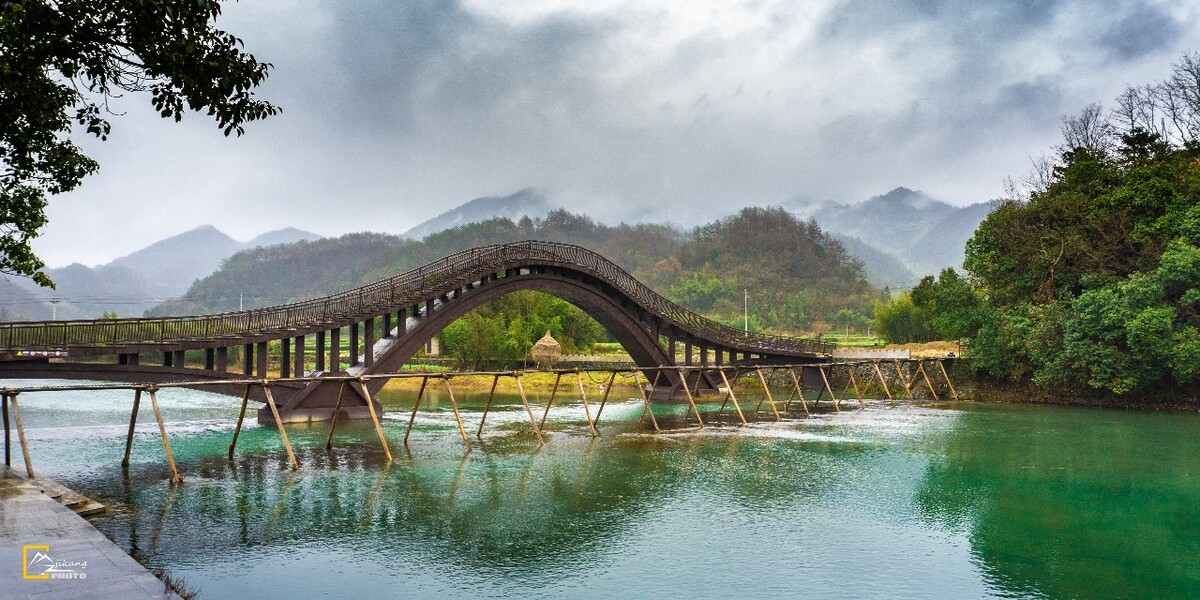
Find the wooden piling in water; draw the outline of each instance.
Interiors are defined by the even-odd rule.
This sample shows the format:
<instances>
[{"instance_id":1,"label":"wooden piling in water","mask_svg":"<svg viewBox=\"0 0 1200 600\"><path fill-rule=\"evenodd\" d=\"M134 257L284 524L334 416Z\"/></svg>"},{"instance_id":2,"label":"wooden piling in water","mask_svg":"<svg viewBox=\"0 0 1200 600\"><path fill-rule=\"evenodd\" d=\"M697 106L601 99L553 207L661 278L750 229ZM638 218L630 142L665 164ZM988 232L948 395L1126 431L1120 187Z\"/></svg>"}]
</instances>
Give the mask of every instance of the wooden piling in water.
<instances>
[{"instance_id":1,"label":"wooden piling in water","mask_svg":"<svg viewBox=\"0 0 1200 600\"><path fill-rule=\"evenodd\" d=\"M577 367L575 371L583 405L585 410L585 416L587 419L589 427L593 437L597 436L598 432L595 427L591 417L590 410L584 385L582 379L582 375Z\"/></svg>"},{"instance_id":2,"label":"wooden piling in water","mask_svg":"<svg viewBox=\"0 0 1200 600\"><path fill-rule=\"evenodd\" d=\"M522 383L521 383L519 374L514 374L513 376L520 396L540 446L544 445L544 438L540 428L529 404Z\"/></svg>"},{"instance_id":3,"label":"wooden piling in water","mask_svg":"<svg viewBox=\"0 0 1200 600\"><path fill-rule=\"evenodd\" d=\"M938 402L940 401L937 395L933 385L924 367L924 361L920 360L918 369L924 378L930 391L934 401Z\"/></svg>"},{"instance_id":4,"label":"wooden piling in water","mask_svg":"<svg viewBox=\"0 0 1200 600\"><path fill-rule=\"evenodd\" d=\"M953 397L955 401L959 401L959 397L952 383L944 366L944 360L938 360L937 363Z\"/></svg>"},{"instance_id":5,"label":"wooden piling in water","mask_svg":"<svg viewBox=\"0 0 1200 600\"><path fill-rule=\"evenodd\" d=\"M594 429L600 418L602 412L604 408L616 376L616 371L611 371L609 379L604 389L604 392L601 403L598 409L597 414L593 422L593 429Z\"/></svg>"},{"instance_id":6,"label":"wooden piling in water","mask_svg":"<svg viewBox=\"0 0 1200 600\"><path fill-rule=\"evenodd\" d=\"M482 430L492 403L500 375L495 373L493 376L493 381L488 396L477 431L477 438L481 439Z\"/></svg>"},{"instance_id":7,"label":"wooden piling in water","mask_svg":"<svg viewBox=\"0 0 1200 600\"><path fill-rule=\"evenodd\" d=\"M157 401L156 394L157 388L151 386L148 390L154 412L166 455L172 475L172 483L181 483L183 478L179 475L167 435L165 427Z\"/></svg>"},{"instance_id":8,"label":"wooden piling in water","mask_svg":"<svg viewBox=\"0 0 1200 600\"><path fill-rule=\"evenodd\" d=\"M723 381L729 392L729 397L732 401L734 405L743 426L744 425L749 425L742 411L731 386L725 374L724 369L718 369L721 375Z\"/></svg>"},{"instance_id":9,"label":"wooden piling in water","mask_svg":"<svg viewBox=\"0 0 1200 600\"><path fill-rule=\"evenodd\" d=\"M245 414L247 407L250 390L250 384L246 384L238 417L233 434L231 442L228 448L228 458L232 460L239 435L244 419Z\"/></svg>"},{"instance_id":10,"label":"wooden piling in water","mask_svg":"<svg viewBox=\"0 0 1200 600\"><path fill-rule=\"evenodd\" d=\"M458 409L451 385L449 381L449 377L443 376L442 380L446 389L460 433L468 452L471 450L471 445ZM382 438L382 433L380 430L380 435ZM390 461L390 452L389 459Z\"/></svg>"},{"instance_id":11,"label":"wooden piling in water","mask_svg":"<svg viewBox=\"0 0 1200 600\"><path fill-rule=\"evenodd\" d=\"M279 413L271 391L269 382L264 378L261 383L269 407L273 415L282 440L292 466L292 470L299 470L299 465L293 451L285 428Z\"/></svg>"},{"instance_id":12,"label":"wooden piling in water","mask_svg":"<svg viewBox=\"0 0 1200 600\"><path fill-rule=\"evenodd\" d=\"M835 410L836 411L840 412L840 401L834 393L831 387L823 365L817 367L824 383L824 389L827 390L830 394Z\"/></svg>"},{"instance_id":13,"label":"wooden piling in water","mask_svg":"<svg viewBox=\"0 0 1200 600\"><path fill-rule=\"evenodd\" d=\"M409 422L407 426L404 438L404 445L407 446L408 442L415 420L416 415L420 406L426 386L427 386L428 376L423 376L421 384L411 413Z\"/></svg>"},{"instance_id":14,"label":"wooden piling in water","mask_svg":"<svg viewBox=\"0 0 1200 600\"><path fill-rule=\"evenodd\" d=\"M382 430L379 418L373 406L373 400L363 378L359 377L357 380L367 404L369 413L383 449L389 463L393 460L387 441ZM463 436L465 440L466 435L464 430ZM455 412L457 417L457 408Z\"/></svg>"},{"instance_id":15,"label":"wooden piling in water","mask_svg":"<svg viewBox=\"0 0 1200 600\"><path fill-rule=\"evenodd\" d=\"M879 360L871 361L875 372L878 377L888 399L890 404L894 404L894 400L886 381L879 366Z\"/></svg>"},{"instance_id":16,"label":"wooden piling in water","mask_svg":"<svg viewBox=\"0 0 1200 600\"><path fill-rule=\"evenodd\" d=\"M142 390L137 388L135 391L132 409L129 423L127 436L123 459L120 465L124 468L128 468L130 461L130 457L136 423L139 409Z\"/></svg>"},{"instance_id":17,"label":"wooden piling in water","mask_svg":"<svg viewBox=\"0 0 1200 600\"><path fill-rule=\"evenodd\" d=\"M683 388L693 412L697 419L700 428L704 428L704 423L702 419L697 405L691 392L685 375L682 369L678 369Z\"/></svg>"},{"instance_id":18,"label":"wooden piling in water","mask_svg":"<svg viewBox=\"0 0 1200 600\"><path fill-rule=\"evenodd\" d=\"M788 371L794 383L794 392L797 393L807 416L812 416L807 406L806 400L803 394L803 387L799 379L796 375L794 368L789 368ZM785 411L789 410L789 407L791 400L789 396L788 404L785 404Z\"/></svg>"},{"instance_id":19,"label":"wooden piling in water","mask_svg":"<svg viewBox=\"0 0 1200 600\"><path fill-rule=\"evenodd\" d=\"M26 469L27 475L30 480L35 479L35 474L32 465L31 459L20 413L18 401L18 393L13 392L8 395L11 406Z\"/></svg>"},{"instance_id":20,"label":"wooden piling in water","mask_svg":"<svg viewBox=\"0 0 1200 600\"><path fill-rule=\"evenodd\" d=\"M325 446L326 450L330 451L332 447L332 438L337 424L340 408L347 385L347 381L342 381L339 387L339 391L331 417L330 429L327 434L327 438Z\"/></svg>"},{"instance_id":21,"label":"wooden piling in water","mask_svg":"<svg viewBox=\"0 0 1200 600\"><path fill-rule=\"evenodd\" d=\"M634 369L634 380L640 391L644 401L643 418L648 411L653 426L656 433L661 432L659 425L651 407L651 396L656 385L661 371L657 371L654 382L649 390L640 385L640 371Z\"/></svg>"},{"instance_id":22,"label":"wooden piling in water","mask_svg":"<svg viewBox=\"0 0 1200 600\"><path fill-rule=\"evenodd\" d=\"M540 421L539 426L540 428L544 428L548 413L553 403L560 385L562 374L561 372L556 373L555 383L554 383L550 397Z\"/></svg>"},{"instance_id":23,"label":"wooden piling in water","mask_svg":"<svg viewBox=\"0 0 1200 600\"><path fill-rule=\"evenodd\" d=\"M761 367L756 367L756 372L765 392L765 396L773 412L777 422L781 420L781 418L774 401L765 377L763 374ZM759 405L761 407L761 400Z\"/></svg>"}]
</instances>

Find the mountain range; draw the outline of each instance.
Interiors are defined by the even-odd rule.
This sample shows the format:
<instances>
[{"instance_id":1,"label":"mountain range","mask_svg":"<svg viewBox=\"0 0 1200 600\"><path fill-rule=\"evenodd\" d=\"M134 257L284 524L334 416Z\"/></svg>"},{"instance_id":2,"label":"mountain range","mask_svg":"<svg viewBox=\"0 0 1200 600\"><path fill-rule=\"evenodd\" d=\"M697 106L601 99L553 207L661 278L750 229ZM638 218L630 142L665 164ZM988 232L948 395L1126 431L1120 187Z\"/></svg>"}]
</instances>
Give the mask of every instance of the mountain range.
<instances>
[{"instance_id":1,"label":"mountain range","mask_svg":"<svg viewBox=\"0 0 1200 600\"><path fill-rule=\"evenodd\" d=\"M995 201L957 207L905 187L898 187L885 194L852 204L793 201L783 206L800 216L814 218L827 231L842 241L866 263L869 279L878 285L887 285L893 289L913 287L923 276L936 274L946 267L961 268L965 246L979 224L995 206Z\"/></svg>"},{"instance_id":2,"label":"mountain range","mask_svg":"<svg viewBox=\"0 0 1200 600\"><path fill-rule=\"evenodd\" d=\"M182 295L196 279L202 278L218 269L227 258L240 251L256 247L320 239L319 235L293 228L270 231L245 242L238 241L208 224L162 240L106 264L90 267L77 263L45 271L56 284L58 289L39 288L30 279L14 278L0 283L0 310L5 320L72 319L95 318L114 312L121 316L137 316L166 300Z\"/></svg>"},{"instance_id":3,"label":"mountain range","mask_svg":"<svg viewBox=\"0 0 1200 600\"><path fill-rule=\"evenodd\" d=\"M461 225L482 221L493 218L506 218L516 223L523 217L537 218L544 216L555 208L543 195L530 187L507 196L497 196L476 198L417 225L404 232L402 236L415 240L420 240L431 234Z\"/></svg>"},{"instance_id":4,"label":"mountain range","mask_svg":"<svg viewBox=\"0 0 1200 600\"><path fill-rule=\"evenodd\" d=\"M243 243L208 225L168 238L106 264L90 267L78 263L46 271L59 287L57 291L39 288L26 279L0 280L0 320L25 320L91 318L114 312L121 316L136 316L171 299L181 298L194 283L220 270L225 261L242 250L321 239L319 235L293 228L270 231ZM809 202L794 200L781 206L801 218L811 218L862 261L867 280L878 286L901 290L915 285L923 275L937 274L943 268L961 266L965 243L996 203L979 203L959 208L909 188L899 187L859 203ZM516 224L525 217L539 220L555 209L555 204L533 188L507 195L476 198L406 230L402 236L364 237L372 240L357 267L368 271L381 265L366 264L390 253L403 239L416 240L463 225L503 218ZM237 293L231 290L208 290L235 298L223 301L221 309L236 308ZM321 252L361 246L343 239ZM310 268L306 276L317 282L325 278ZM255 298L255 304L273 303L275 298ZM478 243L490 243L501 240L480 239Z\"/></svg>"}]
</instances>

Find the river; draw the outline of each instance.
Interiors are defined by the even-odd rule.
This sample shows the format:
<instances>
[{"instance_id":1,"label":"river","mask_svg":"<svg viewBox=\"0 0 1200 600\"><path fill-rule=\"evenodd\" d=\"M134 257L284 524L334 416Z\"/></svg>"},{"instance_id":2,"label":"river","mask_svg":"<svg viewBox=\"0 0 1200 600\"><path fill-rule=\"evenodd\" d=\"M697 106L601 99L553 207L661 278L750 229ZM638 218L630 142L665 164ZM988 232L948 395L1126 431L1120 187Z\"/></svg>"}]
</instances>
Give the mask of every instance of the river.
<instances>
[{"instance_id":1,"label":"river","mask_svg":"<svg viewBox=\"0 0 1200 600\"><path fill-rule=\"evenodd\" d=\"M407 451L402 444L412 394L386 393L384 429L396 460L387 464L372 426L361 421L340 426L331 452L323 449L327 425L289 427L302 469L292 472L276 430L249 422L232 461L225 459L240 399L187 390L163 390L159 397L184 484L172 487L149 401L143 401L130 469L120 468L132 391L25 393L20 402L36 469L114 509L92 523L125 550L138 553L200 590L200 598L567 597L676 598L721 597L790 598L1085 598L1200 597L1200 416L975 403L927 407L875 405L777 422L767 418L743 428L727 426L655 436L639 420L641 402L622 399L605 407L598 438L590 436L581 404L571 401L550 411L546 445L539 449L518 398L503 396L488 418L482 441L474 437L484 397L459 394L473 449L466 453L446 398L437 397L421 411ZM661 407L664 423L683 411L677 406Z\"/></svg>"}]
</instances>

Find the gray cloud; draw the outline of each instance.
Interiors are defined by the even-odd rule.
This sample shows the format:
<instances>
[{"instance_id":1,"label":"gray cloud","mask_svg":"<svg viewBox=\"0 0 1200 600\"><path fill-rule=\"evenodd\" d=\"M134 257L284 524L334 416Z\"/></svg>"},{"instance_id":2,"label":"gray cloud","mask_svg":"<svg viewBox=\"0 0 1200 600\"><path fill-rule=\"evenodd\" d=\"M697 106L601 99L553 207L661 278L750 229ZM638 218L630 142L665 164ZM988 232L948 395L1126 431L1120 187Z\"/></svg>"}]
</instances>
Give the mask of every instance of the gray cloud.
<instances>
[{"instance_id":1,"label":"gray cloud","mask_svg":"<svg viewBox=\"0 0 1200 600\"><path fill-rule=\"evenodd\" d=\"M144 97L125 98L110 142L85 144L103 169L76 191L51 201L51 223L37 245L52 264L102 262L170 234L209 222L243 240L272 227L295 226L330 235L365 229L397 232L468 199L534 186L576 210L609 220L647 216L690 224L752 204L768 204L799 196L853 202L903 184L958 204L988 200L1001 192L1004 177L1025 172L1029 158L1057 141L1059 120L1090 102L1111 100L1126 84L1160 80L1181 52L1200 46L1196 23L1198 0L1169 3L1086 2L1075 0L974 3L910 0L876 2L763 0L747 4L697 0L685 7L619 0L584 4L425 1L329 3L297 1L229 4L220 23L276 68L259 94L285 107L282 116L252 126L242 139L225 139L199 114L175 125L156 118Z\"/></svg>"}]
</instances>

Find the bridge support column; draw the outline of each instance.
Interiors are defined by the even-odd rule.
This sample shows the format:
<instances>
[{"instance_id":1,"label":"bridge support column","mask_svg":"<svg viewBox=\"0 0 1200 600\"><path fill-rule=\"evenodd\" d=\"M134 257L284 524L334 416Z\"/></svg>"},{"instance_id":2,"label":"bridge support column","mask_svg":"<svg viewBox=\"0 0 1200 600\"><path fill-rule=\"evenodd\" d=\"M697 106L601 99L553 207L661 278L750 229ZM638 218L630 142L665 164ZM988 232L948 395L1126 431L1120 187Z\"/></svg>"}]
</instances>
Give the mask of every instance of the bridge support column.
<instances>
[{"instance_id":1,"label":"bridge support column","mask_svg":"<svg viewBox=\"0 0 1200 600\"><path fill-rule=\"evenodd\" d=\"M674 337L668 337L668 353L672 361L674 361L676 356L676 341Z\"/></svg>"},{"instance_id":2,"label":"bridge support column","mask_svg":"<svg viewBox=\"0 0 1200 600\"><path fill-rule=\"evenodd\" d=\"M256 358L257 366L256 372L258 377L267 377L268 365L268 343L264 341L257 344L257 354Z\"/></svg>"},{"instance_id":3,"label":"bridge support column","mask_svg":"<svg viewBox=\"0 0 1200 600\"><path fill-rule=\"evenodd\" d=\"M140 357L138 353L127 353L118 355L118 364L125 365L138 365Z\"/></svg>"},{"instance_id":4,"label":"bridge support column","mask_svg":"<svg viewBox=\"0 0 1200 600\"><path fill-rule=\"evenodd\" d=\"M434 310L434 299L430 299L426 301L425 317L431 316Z\"/></svg>"},{"instance_id":5,"label":"bridge support column","mask_svg":"<svg viewBox=\"0 0 1200 600\"><path fill-rule=\"evenodd\" d=\"M364 349L363 353L364 359L364 365L368 367L374 363L374 351L373 349L375 333L375 322L373 318L367 318L364 322Z\"/></svg>"},{"instance_id":6,"label":"bridge support column","mask_svg":"<svg viewBox=\"0 0 1200 600\"><path fill-rule=\"evenodd\" d=\"M243 375L249 377L253 377L254 353L254 344L248 343L243 345L243 366L242 364Z\"/></svg>"},{"instance_id":7,"label":"bridge support column","mask_svg":"<svg viewBox=\"0 0 1200 600\"><path fill-rule=\"evenodd\" d=\"M359 365L359 323L355 322L350 325L349 332L349 363L351 367Z\"/></svg>"},{"instance_id":8,"label":"bridge support column","mask_svg":"<svg viewBox=\"0 0 1200 600\"><path fill-rule=\"evenodd\" d=\"M407 322L406 309L400 308L397 314L397 337L402 337L406 334L407 326Z\"/></svg>"},{"instance_id":9,"label":"bridge support column","mask_svg":"<svg viewBox=\"0 0 1200 600\"><path fill-rule=\"evenodd\" d=\"M382 314L382 332L381 336L383 339L387 339L391 337L392 323L392 316L391 312Z\"/></svg>"},{"instance_id":10,"label":"bridge support column","mask_svg":"<svg viewBox=\"0 0 1200 600\"><path fill-rule=\"evenodd\" d=\"M714 349L715 357L715 365L720 367L723 363L723 352L722 348L718 347Z\"/></svg>"},{"instance_id":11,"label":"bridge support column","mask_svg":"<svg viewBox=\"0 0 1200 600\"><path fill-rule=\"evenodd\" d=\"M174 352L174 358L173 363L176 368L182 368L186 367L186 358L185 351L180 350Z\"/></svg>"},{"instance_id":12,"label":"bridge support column","mask_svg":"<svg viewBox=\"0 0 1200 600\"><path fill-rule=\"evenodd\" d=\"M314 352L315 363L314 368L318 371L325 371L326 369L325 353L326 343L326 334L323 330L316 333L316 338Z\"/></svg>"},{"instance_id":13,"label":"bridge support column","mask_svg":"<svg viewBox=\"0 0 1200 600\"><path fill-rule=\"evenodd\" d=\"M340 328L330 330L329 334L329 361L328 370L332 372L336 372L341 370L340 348Z\"/></svg>"},{"instance_id":14,"label":"bridge support column","mask_svg":"<svg viewBox=\"0 0 1200 600\"><path fill-rule=\"evenodd\" d=\"M280 342L280 347L281 351L280 358L280 377L287 378L291 376L291 357L290 338L283 338Z\"/></svg>"},{"instance_id":15,"label":"bridge support column","mask_svg":"<svg viewBox=\"0 0 1200 600\"><path fill-rule=\"evenodd\" d=\"M294 338L294 361L293 374L297 377L303 377L305 372L305 336L301 335Z\"/></svg>"},{"instance_id":16,"label":"bridge support column","mask_svg":"<svg viewBox=\"0 0 1200 600\"><path fill-rule=\"evenodd\" d=\"M210 348L205 350L205 370L214 370L215 364L215 349Z\"/></svg>"},{"instance_id":17,"label":"bridge support column","mask_svg":"<svg viewBox=\"0 0 1200 600\"><path fill-rule=\"evenodd\" d=\"M220 347L216 349L216 355L215 368L217 372L223 373L227 371L228 365L228 347Z\"/></svg>"},{"instance_id":18,"label":"bridge support column","mask_svg":"<svg viewBox=\"0 0 1200 600\"><path fill-rule=\"evenodd\" d=\"M685 340L685 365L690 366L693 364L693 348L692 344L690 340Z\"/></svg>"},{"instance_id":19,"label":"bridge support column","mask_svg":"<svg viewBox=\"0 0 1200 600\"><path fill-rule=\"evenodd\" d=\"M162 354L162 367L173 367L173 353L169 351L164 351Z\"/></svg>"},{"instance_id":20,"label":"bridge support column","mask_svg":"<svg viewBox=\"0 0 1200 600\"><path fill-rule=\"evenodd\" d=\"M701 344L700 347L700 366L708 366L709 353L709 348L705 345Z\"/></svg>"}]
</instances>

